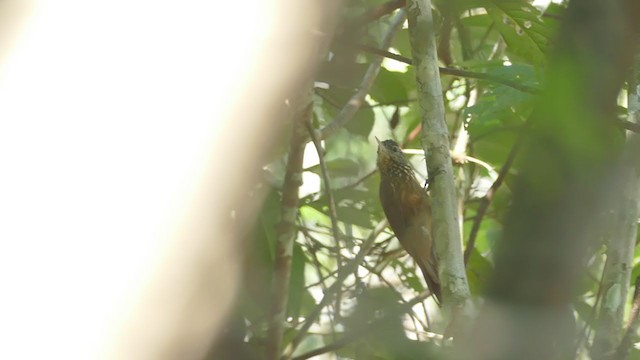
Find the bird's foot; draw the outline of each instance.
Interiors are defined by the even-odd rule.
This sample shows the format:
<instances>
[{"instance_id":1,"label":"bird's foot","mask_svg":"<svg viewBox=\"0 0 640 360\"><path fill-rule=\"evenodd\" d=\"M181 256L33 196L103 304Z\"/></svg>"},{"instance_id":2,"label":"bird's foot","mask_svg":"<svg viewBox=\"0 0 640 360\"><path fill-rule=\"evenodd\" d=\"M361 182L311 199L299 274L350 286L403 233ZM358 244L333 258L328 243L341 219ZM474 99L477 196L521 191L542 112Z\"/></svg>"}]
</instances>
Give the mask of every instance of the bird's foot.
<instances>
[{"instance_id":1,"label":"bird's foot","mask_svg":"<svg viewBox=\"0 0 640 360\"><path fill-rule=\"evenodd\" d=\"M425 181L424 189L428 191L431 185L435 182L435 178L436 176L445 172L445 170L441 168L439 168L435 170L433 175L430 175Z\"/></svg>"}]
</instances>

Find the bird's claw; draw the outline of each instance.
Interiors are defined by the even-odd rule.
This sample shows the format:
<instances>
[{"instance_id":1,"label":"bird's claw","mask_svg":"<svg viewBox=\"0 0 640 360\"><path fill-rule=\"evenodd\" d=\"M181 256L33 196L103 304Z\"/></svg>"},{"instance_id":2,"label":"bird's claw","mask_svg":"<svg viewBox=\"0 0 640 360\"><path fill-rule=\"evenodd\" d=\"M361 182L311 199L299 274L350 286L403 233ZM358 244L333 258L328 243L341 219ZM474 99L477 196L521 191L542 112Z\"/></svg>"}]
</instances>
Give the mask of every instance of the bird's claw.
<instances>
[{"instance_id":1,"label":"bird's claw","mask_svg":"<svg viewBox=\"0 0 640 360\"><path fill-rule=\"evenodd\" d=\"M439 168L435 170L433 175L430 175L425 181L424 189L428 191L431 185L434 183L435 179L436 176L445 172L445 170L441 168Z\"/></svg>"}]
</instances>

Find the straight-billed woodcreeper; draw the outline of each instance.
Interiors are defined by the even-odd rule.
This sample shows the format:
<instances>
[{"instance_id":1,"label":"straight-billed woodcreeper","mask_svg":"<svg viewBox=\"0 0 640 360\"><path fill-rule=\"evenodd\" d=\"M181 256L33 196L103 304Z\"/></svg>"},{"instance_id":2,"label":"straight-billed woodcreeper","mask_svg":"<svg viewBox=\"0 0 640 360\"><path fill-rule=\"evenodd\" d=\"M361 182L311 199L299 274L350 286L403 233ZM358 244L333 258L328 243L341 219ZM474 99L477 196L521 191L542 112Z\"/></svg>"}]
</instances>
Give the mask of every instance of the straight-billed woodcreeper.
<instances>
[{"instance_id":1,"label":"straight-billed woodcreeper","mask_svg":"<svg viewBox=\"0 0 640 360\"><path fill-rule=\"evenodd\" d=\"M420 268L428 286L438 302L441 302L441 289L438 274L438 264L431 234L431 210L430 199L426 191L419 183L412 169L397 143L392 140L378 141L377 163L381 176L379 195L384 212L393 231L401 244Z\"/></svg>"}]
</instances>

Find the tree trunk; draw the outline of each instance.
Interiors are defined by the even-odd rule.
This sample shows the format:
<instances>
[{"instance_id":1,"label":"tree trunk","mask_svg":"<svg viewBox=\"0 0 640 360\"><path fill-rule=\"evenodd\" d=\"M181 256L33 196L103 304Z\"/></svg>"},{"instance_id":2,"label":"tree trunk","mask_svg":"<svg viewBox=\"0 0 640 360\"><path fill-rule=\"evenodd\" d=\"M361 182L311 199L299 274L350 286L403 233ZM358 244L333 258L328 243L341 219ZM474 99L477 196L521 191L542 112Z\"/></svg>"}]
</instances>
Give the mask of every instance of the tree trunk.
<instances>
[{"instance_id":1,"label":"tree trunk","mask_svg":"<svg viewBox=\"0 0 640 360\"><path fill-rule=\"evenodd\" d=\"M422 144L425 152L429 177L433 180L431 188L433 215L433 229L437 254L439 261L439 274L442 286L445 308L453 310L454 329L458 327L454 323L463 323L465 318L469 320L471 316L471 308L470 295L462 253L461 235L458 220L456 190L453 175L448 130L445 120L445 113L437 55L434 26L430 0L412 0L407 2L407 10L411 43L418 95L418 100L421 111L422 123Z\"/></svg>"}]
</instances>

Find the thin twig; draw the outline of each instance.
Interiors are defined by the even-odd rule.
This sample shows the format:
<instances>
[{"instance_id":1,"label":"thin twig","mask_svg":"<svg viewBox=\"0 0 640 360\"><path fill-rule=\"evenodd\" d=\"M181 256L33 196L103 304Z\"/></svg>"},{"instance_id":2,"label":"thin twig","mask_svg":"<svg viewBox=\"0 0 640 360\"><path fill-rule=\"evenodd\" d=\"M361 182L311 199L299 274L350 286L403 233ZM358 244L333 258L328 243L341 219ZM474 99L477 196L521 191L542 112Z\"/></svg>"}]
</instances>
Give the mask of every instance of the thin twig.
<instances>
[{"instance_id":1,"label":"thin twig","mask_svg":"<svg viewBox=\"0 0 640 360\"><path fill-rule=\"evenodd\" d=\"M464 253L464 263L467 264L474 248L476 239L482 222L493 199L493 197L503 183L522 145L525 134L525 131L522 131L510 151L506 161L501 168L498 176L486 194L481 200L472 226ZM523 130L527 128L526 124Z\"/></svg>"},{"instance_id":2,"label":"thin twig","mask_svg":"<svg viewBox=\"0 0 640 360\"><path fill-rule=\"evenodd\" d=\"M369 108L373 108L385 106L389 106L406 105L413 102L415 102L418 100L415 98L408 98L410 99L406 99L396 100L383 102L379 102L366 106Z\"/></svg>"},{"instance_id":3,"label":"thin twig","mask_svg":"<svg viewBox=\"0 0 640 360\"><path fill-rule=\"evenodd\" d=\"M629 351L632 345L632 336L636 333L640 319L639 317L640 313L640 276L637 276L635 282L635 286L632 306L627 325L626 326L624 335L616 351L614 359L618 360L627 359Z\"/></svg>"},{"instance_id":4,"label":"thin twig","mask_svg":"<svg viewBox=\"0 0 640 360\"><path fill-rule=\"evenodd\" d=\"M293 249L293 245L297 230L295 224L298 211L299 195L299 189L302 183L302 172L305 146L306 142L306 133L304 125L312 115L311 97L309 96L302 101L310 101L305 104L301 104L300 110L295 114L293 130L282 192L281 213L281 220L277 229L277 236L274 271L272 300L269 320L266 349L266 359L273 360L279 359L286 318L286 312L289 290Z\"/></svg>"},{"instance_id":5,"label":"thin twig","mask_svg":"<svg viewBox=\"0 0 640 360\"><path fill-rule=\"evenodd\" d=\"M439 67L440 73L442 74L481 80L486 80L501 84L526 93L534 94L539 93L539 89L509 80L494 76L490 74L470 71L446 67ZM389 51L362 44L357 44L358 48L364 51L377 55L395 60L409 65L413 65L413 60L401 55L389 52Z\"/></svg>"},{"instance_id":6,"label":"thin twig","mask_svg":"<svg viewBox=\"0 0 640 360\"><path fill-rule=\"evenodd\" d=\"M576 342L575 347L574 353L577 354L581 347L582 343L587 341L590 335L591 327L589 324L593 322L595 319L598 306L602 298L603 288L605 273L608 261L608 257L607 257L604 264L600 278L598 281L598 291L596 295L596 299L594 304L590 315L590 319L585 319L585 323L580 336Z\"/></svg>"},{"instance_id":7,"label":"thin twig","mask_svg":"<svg viewBox=\"0 0 640 360\"><path fill-rule=\"evenodd\" d=\"M344 186L334 190L338 191L345 190L357 187L359 185L375 174L377 172L377 168L375 168L357 180L353 183ZM312 193L308 195L301 199L303 203L309 199L313 199L318 193Z\"/></svg>"},{"instance_id":8,"label":"thin twig","mask_svg":"<svg viewBox=\"0 0 640 360\"><path fill-rule=\"evenodd\" d=\"M421 302L432 294L427 290L406 303L398 306L390 311L383 317L363 326L359 331L352 331L340 339L335 342L314 350L308 352L295 357L291 360L303 360L332 351L339 349L364 336L374 329L378 328L380 324L387 320L388 318L406 313L406 312L411 310L414 305Z\"/></svg>"},{"instance_id":9,"label":"thin twig","mask_svg":"<svg viewBox=\"0 0 640 360\"><path fill-rule=\"evenodd\" d=\"M324 187L329 203L329 212L333 235L337 249L337 258L336 256L338 272L342 271L341 244L340 240L341 236L338 221L337 209L333 193L331 189L329 174L324 157L324 152L322 146L311 121L308 121L306 125L313 143L316 149L318 155L322 178L324 183ZM340 286L337 290L335 309L335 317L339 318L341 313L340 306L342 296L341 295L342 288Z\"/></svg>"},{"instance_id":10,"label":"thin twig","mask_svg":"<svg viewBox=\"0 0 640 360\"><path fill-rule=\"evenodd\" d=\"M308 289L315 286L321 286L322 290L326 292L326 285L324 284L325 280L329 279L337 272L331 271L322 265L318 259L317 254L316 244L314 244L314 240L309 232L303 228L300 228L300 230L304 235L306 239L309 243L308 247L309 253L315 266L317 270L319 282L307 285L306 288ZM325 277L322 273L323 268L328 271L328 275Z\"/></svg>"},{"instance_id":11,"label":"thin twig","mask_svg":"<svg viewBox=\"0 0 640 360\"><path fill-rule=\"evenodd\" d=\"M402 303L406 303L403 297L395 288L396 286L393 284L383 276L382 272L377 270L373 267L363 262L362 266L370 272L370 274L376 275L381 281L385 283L390 290L397 296L398 300ZM425 331L428 329L427 325L411 310L410 316L416 332L417 337L418 325L419 322Z\"/></svg>"},{"instance_id":12,"label":"thin twig","mask_svg":"<svg viewBox=\"0 0 640 360\"><path fill-rule=\"evenodd\" d=\"M310 251L309 254L312 259L313 263L315 266L318 278L323 279L322 268L323 267L318 259L316 251ZM301 230L305 236L306 240L311 244L313 244L310 235L307 231ZM335 328L336 317L330 315L331 329ZM319 284L323 291L326 291L326 286L322 280L319 283Z\"/></svg>"},{"instance_id":13,"label":"thin twig","mask_svg":"<svg viewBox=\"0 0 640 360\"><path fill-rule=\"evenodd\" d=\"M492 23L487 29L481 38L476 48L472 50L472 55L471 53L472 58L475 54L477 54L480 49L484 46L489 35L493 29L496 23Z\"/></svg>"},{"instance_id":14,"label":"thin twig","mask_svg":"<svg viewBox=\"0 0 640 360\"><path fill-rule=\"evenodd\" d=\"M327 290L321 300L310 314L305 317L305 321L290 345L285 358L289 358L295 350L302 340L323 309L331 302L333 297L341 286L344 280L351 274L356 271L358 267L372 248L378 235L383 232L388 224L386 220L383 220L372 230L369 236L361 246L359 252L351 261L347 262L340 273L336 277L335 281Z\"/></svg>"},{"instance_id":15,"label":"thin twig","mask_svg":"<svg viewBox=\"0 0 640 360\"><path fill-rule=\"evenodd\" d=\"M392 0L371 9L364 14L355 19L349 24L349 28L358 28L365 25L393 12L395 10L404 6L405 6L405 0Z\"/></svg>"},{"instance_id":16,"label":"thin twig","mask_svg":"<svg viewBox=\"0 0 640 360\"><path fill-rule=\"evenodd\" d=\"M383 57L373 59L366 72L358 88L358 90L350 99L331 123L327 124L323 129L319 131L318 139L325 139L331 136L344 126L350 120L351 120L363 104L365 98L372 86L381 68ZM396 33L401 27L405 18L405 12L401 9L392 20L388 31L385 35L382 41L381 47L385 49L390 47Z\"/></svg>"},{"instance_id":17,"label":"thin twig","mask_svg":"<svg viewBox=\"0 0 640 360\"><path fill-rule=\"evenodd\" d=\"M640 123L636 123L626 120L618 120L617 123L620 127L626 130L636 133L640 133Z\"/></svg>"}]
</instances>

